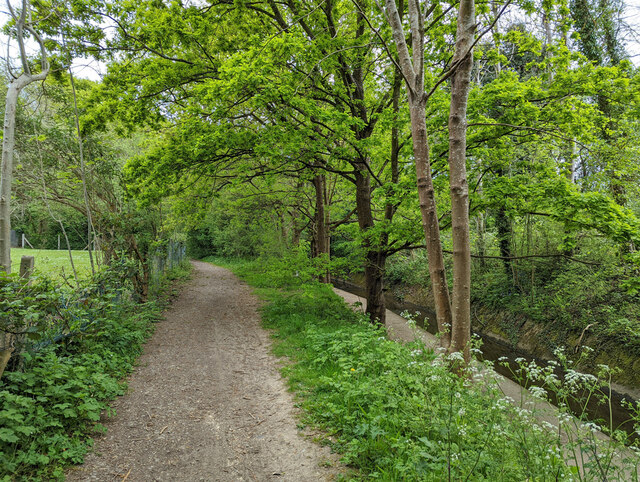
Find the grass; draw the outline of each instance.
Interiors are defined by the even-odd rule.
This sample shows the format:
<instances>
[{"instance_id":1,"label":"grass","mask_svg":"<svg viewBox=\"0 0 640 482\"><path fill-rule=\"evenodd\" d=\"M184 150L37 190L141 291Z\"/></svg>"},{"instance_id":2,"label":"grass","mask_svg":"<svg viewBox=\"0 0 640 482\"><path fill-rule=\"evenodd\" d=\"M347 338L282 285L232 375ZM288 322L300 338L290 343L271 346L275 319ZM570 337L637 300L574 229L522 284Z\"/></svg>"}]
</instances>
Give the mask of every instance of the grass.
<instances>
[{"instance_id":1,"label":"grass","mask_svg":"<svg viewBox=\"0 0 640 482\"><path fill-rule=\"evenodd\" d=\"M403 345L387 340L385 333L348 308L328 286L313 282L297 259L261 260L252 262L209 260L229 267L255 287L257 294L265 300L262 316L264 326L272 332L275 354L289 359L282 370L304 411L302 422L327 433L324 442L343 455L342 461L357 470L357 474L344 477L353 480L418 481L468 480L514 481L519 480L638 480L637 456L622 470L623 478L608 465L606 474L598 466L586 464L581 474L564 462L568 450L575 450L572 444L563 444L556 429L538 423L534 414L510 403L491 383L491 379L476 371L471 379L462 379L449 373L446 361L418 343ZM573 443L578 453L594 451L609 460L618 446L609 450L586 437ZM290 270L295 276L285 276L287 263Z\"/></svg>"},{"instance_id":2,"label":"grass","mask_svg":"<svg viewBox=\"0 0 640 482\"><path fill-rule=\"evenodd\" d=\"M11 250L12 268L12 272L19 272L20 262L22 256L34 256L35 260L35 274L43 274L53 278L61 279L65 277L69 278L73 278L73 272L70 261L68 251L64 250L52 250L30 249L14 248ZM85 278L89 276L91 272L89 256L87 251L76 250L72 250L72 254L76 270L80 278Z\"/></svg>"}]
</instances>

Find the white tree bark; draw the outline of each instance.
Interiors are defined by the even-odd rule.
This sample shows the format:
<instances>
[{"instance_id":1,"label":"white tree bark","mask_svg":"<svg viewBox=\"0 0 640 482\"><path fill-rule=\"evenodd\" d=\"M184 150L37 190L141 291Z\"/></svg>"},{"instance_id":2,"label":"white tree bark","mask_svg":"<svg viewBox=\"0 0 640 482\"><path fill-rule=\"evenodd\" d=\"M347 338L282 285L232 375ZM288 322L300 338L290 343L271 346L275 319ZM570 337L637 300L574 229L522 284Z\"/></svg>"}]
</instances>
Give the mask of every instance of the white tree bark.
<instances>
[{"instance_id":1,"label":"white tree bark","mask_svg":"<svg viewBox=\"0 0 640 482\"><path fill-rule=\"evenodd\" d=\"M17 74L13 71L7 58L7 69L11 77L7 91L4 124L3 129L2 162L0 173L0 269L9 274L11 273L11 222L10 217L11 191L13 179L13 156L15 144L15 134L16 112L19 95L23 88L32 83L43 80L47 77L49 70L49 65L44 44L41 38L27 21L29 8L28 0L22 0L21 10L16 12L8 0L7 6L11 15L15 21L15 25L22 69L21 73ZM40 46L41 60L41 71L36 74L32 73L25 46L25 29L33 36ZM0 378L13 351L13 336L8 333L0 333L2 335L0 347Z\"/></svg>"},{"instance_id":2,"label":"white tree bark","mask_svg":"<svg viewBox=\"0 0 640 482\"><path fill-rule=\"evenodd\" d=\"M7 62L7 69L11 77L7 92L3 133L2 162L0 184L0 268L9 273L11 272L11 260L10 256L11 242L10 234L11 230L10 213L11 189L13 178L13 154L15 143L15 121L18 98L22 89L33 82L44 80L47 76L49 71L49 65L43 41L37 33L27 22L27 16L29 9L28 0L22 0L22 8L18 14L7 0L7 6L16 24L17 39L22 67L22 71L19 75L15 74ZM36 74L32 73L24 43L25 29L29 32L39 44L41 53L41 72Z\"/></svg>"}]
</instances>

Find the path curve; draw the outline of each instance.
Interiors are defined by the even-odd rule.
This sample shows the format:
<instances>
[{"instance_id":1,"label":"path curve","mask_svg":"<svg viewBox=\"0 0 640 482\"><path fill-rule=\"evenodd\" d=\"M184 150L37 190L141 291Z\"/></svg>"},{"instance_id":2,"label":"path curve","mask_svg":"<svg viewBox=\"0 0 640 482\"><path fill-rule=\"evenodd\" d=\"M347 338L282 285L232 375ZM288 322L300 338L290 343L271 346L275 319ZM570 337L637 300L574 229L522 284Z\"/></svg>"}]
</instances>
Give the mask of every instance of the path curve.
<instances>
[{"instance_id":1,"label":"path curve","mask_svg":"<svg viewBox=\"0 0 640 482\"><path fill-rule=\"evenodd\" d=\"M278 372L278 361L270 353L270 337L259 325L258 300L248 287L227 270L202 262L193 262L194 275L167 312L152 338L146 345L138 367L130 378L129 393L111 404L118 414L104 422L108 429L107 433L97 439L93 453L87 456L85 464L68 472L69 481L190 481L261 481L280 480L295 482L332 480L338 472L335 455L304 437L297 432L293 400Z\"/></svg>"}]
</instances>

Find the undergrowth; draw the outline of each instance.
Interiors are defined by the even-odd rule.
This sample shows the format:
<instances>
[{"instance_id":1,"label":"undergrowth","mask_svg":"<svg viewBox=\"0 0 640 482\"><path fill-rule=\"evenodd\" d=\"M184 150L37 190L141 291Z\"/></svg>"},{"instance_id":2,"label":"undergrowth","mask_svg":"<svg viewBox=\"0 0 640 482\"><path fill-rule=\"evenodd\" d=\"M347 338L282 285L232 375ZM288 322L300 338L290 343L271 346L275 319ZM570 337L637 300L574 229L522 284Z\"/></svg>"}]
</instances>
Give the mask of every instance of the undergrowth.
<instances>
[{"instance_id":1,"label":"undergrowth","mask_svg":"<svg viewBox=\"0 0 640 482\"><path fill-rule=\"evenodd\" d=\"M263 325L273 332L275 354L291 359L282 369L304 410L303 423L323 430L327 435L324 441L343 456L343 461L359 470L354 479L396 481L488 480L495 481L538 480L602 480L602 456L590 430L576 450L595 450L596 458L585 457L582 470L572 466L563 447L562 430L538 422L533 413L506 400L486 370L475 370L470 379L462 379L449 373L447 362L418 342L402 345L388 340L384 332L350 309L328 286L315 283L306 271L285 258L275 261L260 259L252 262L212 260L229 267L258 289L258 294L266 300L263 310ZM621 465L607 463L606 480L637 480L637 455L615 443L616 449L606 453L610 460L631 457L631 461ZM287 265L296 266L287 277L283 272Z\"/></svg>"},{"instance_id":2,"label":"undergrowth","mask_svg":"<svg viewBox=\"0 0 640 482\"><path fill-rule=\"evenodd\" d=\"M48 480L63 479L65 466L83 462L84 456L92 445L92 436L106 429L100 424L101 414L111 415L107 402L126 392L127 386L123 379L132 369L145 341L153 331L153 323L159 320L160 312L174 289L169 281L188 276L188 269L184 266L169 274L153 301L142 304L135 303L127 296L112 297L108 288L102 296L91 296L91 309L96 311L98 305L100 316L81 333L43 347L36 352L28 350L22 353L23 365L20 369L6 372L0 380L0 479L4 482L16 480ZM81 308L76 307L74 313L82 317Z\"/></svg>"}]
</instances>

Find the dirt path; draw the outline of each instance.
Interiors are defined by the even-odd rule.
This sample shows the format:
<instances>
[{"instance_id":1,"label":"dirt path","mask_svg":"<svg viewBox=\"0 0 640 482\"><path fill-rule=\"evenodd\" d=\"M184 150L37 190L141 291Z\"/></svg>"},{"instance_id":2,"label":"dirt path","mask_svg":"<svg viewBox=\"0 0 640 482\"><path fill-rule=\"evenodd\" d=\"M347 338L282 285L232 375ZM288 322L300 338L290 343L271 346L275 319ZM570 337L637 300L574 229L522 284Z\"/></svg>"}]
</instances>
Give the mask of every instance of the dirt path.
<instances>
[{"instance_id":1,"label":"dirt path","mask_svg":"<svg viewBox=\"0 0 640 482\"><path fill-rule=\"evenodd\" d=\"M118 415L104 422L109 431L96 441L95 452L87 457L85 465L69 471L67 480L74 481L183 481L256 481L283 480L295 482L332 480L337 472L334 455L300 435L297 430L292 398L278 372L278 362L269 352L269 335L259 326L258 301L247 286L226 270L201 262L194 262L194 276L168 311L149 342L129 383L130 393L112 403Z\"/></svg>"}]
</instances>

